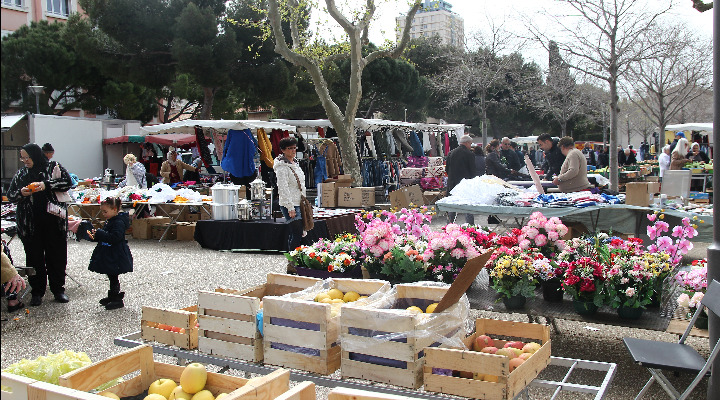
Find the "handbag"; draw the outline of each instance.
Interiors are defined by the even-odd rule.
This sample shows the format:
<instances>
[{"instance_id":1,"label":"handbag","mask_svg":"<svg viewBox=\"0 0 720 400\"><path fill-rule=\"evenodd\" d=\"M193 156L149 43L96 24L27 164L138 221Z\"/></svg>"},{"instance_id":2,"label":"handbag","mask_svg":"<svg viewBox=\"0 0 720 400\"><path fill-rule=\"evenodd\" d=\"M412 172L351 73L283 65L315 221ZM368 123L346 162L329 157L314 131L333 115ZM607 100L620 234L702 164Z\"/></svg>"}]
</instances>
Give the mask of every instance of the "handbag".
<instances>
[{"instance_id":1,"label":"handbag","mask_svg":"<svg viewBox=\"0 0 720 400\"><path fill-rule=\"evenodd\" d=\"M72 197L65 191L55 191L55 195L58 201L62 203L68 203L72 202ZM52 176L53 180L61 177L61 171L58 164L56 163L53 169ZM47 212L50 212L49 207Z\"/></svg>"},{"instance_id":2,"label":"handbag","mask_svg":"<svg viewBox=\"0 0 720 400\"><path fill-rule=\"evenodd\" d=\"M314 227L313 212L313 208L309 201L302 193L302 187L298 176L295 172L291 166L291 170L297 181L298 187L301 192L300 208L301 212L301 216L303 224L303 231L311 231Z\"/></svg>"}]
</instances>

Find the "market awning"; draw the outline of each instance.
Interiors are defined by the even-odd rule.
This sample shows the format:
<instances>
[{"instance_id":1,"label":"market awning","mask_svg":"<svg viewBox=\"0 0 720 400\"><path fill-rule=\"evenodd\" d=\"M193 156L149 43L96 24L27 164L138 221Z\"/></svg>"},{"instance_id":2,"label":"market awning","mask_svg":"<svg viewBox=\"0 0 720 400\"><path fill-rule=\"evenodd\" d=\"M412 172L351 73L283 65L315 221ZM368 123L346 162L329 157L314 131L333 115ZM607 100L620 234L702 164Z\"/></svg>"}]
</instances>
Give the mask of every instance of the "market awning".
<instances>
[{"instance_id":1,"label":"market awning","mask_svg":"<svg viewBox=\"0 0 720 400\"><path fill-rule=\"evenodd\" d=\"M188 134L170 133L166 134L149 135L144 137L146 143L154 143L167 146L180 146L189 145L196 142L196 136L193 134Z\"/></svg>"},{"instance_id":2,"label":"market awning","mask_svg":"<svg viewBox=\"0 0 720 400\"><path fill-rule=\"evenodd\" d=\"M108 144L129 143L141 143L145 142L145 137L141 135L125 135L121 136L103 139L103 144Z\"/></svg>"},{"instance_id":3,"label":"market awning","mask_svg":"<svg viewBox=\"0 0 720 400\"><path fill-rule=\"evenodd\" d=\"M15 124L24 119L27 118L27 114L16 114L14 115L2 115L1 120L1 125L2 131L5 131L11 129Z\"/></svg>"},{"instance_id":4,"label":"market awning","mask_svg":"<svg viewBox=\"0 0 720 400\"><path fill-rule=\"evenodd\" d=\"M238 130L249 129L254 130L261 128L268 130L274 129L278 129L295 131L296 127L276 122L253 120L184 120L163 124L146 126L141 127L141 131L149 135L169 133L195 134L195 126L200 126L204 128L211 128L219 130Z\"/></svg>"},{"instance_id":5,"label":"market awning","mask_svg":"<svg viewBox=\"0 0 720 400\"><path fill-rule=\"evenodd\" d=\"M665 128L666 131L698 131L713 132L713 123L687 123L683 124L679 124L667 125Z\"/></svg>"}]
</instances>

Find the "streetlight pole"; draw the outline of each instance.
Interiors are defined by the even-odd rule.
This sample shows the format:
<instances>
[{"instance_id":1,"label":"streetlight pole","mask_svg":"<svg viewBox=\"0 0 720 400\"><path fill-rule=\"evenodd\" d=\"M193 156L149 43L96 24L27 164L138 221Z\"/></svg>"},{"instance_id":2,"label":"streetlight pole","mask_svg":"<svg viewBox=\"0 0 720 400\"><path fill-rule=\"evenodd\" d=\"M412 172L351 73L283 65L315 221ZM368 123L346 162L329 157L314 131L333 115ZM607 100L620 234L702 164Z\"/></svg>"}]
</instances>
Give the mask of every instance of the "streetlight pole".
<instances>
[{"instance_id":1,"label":"streetlight pole","mask_svg":"<svg viewBox=\"0 0 720 400\"><path fill-rule=\"evenodd\" d=\"M36 102L36 114L40 114L39 97L43 90L44 90L44 86L36 85L27 86L29 90L34 93Z\"/></svg>"},{"instance_id":2,"label":"streetlight pole","mask_svg":"<svg viewBox=\"0 0 720 400\"><path fill-rule=\"evenodd\" d=\"M405 108L404 111L404 122L407 122L407 108Z\"/></svg>"}]
</instances>

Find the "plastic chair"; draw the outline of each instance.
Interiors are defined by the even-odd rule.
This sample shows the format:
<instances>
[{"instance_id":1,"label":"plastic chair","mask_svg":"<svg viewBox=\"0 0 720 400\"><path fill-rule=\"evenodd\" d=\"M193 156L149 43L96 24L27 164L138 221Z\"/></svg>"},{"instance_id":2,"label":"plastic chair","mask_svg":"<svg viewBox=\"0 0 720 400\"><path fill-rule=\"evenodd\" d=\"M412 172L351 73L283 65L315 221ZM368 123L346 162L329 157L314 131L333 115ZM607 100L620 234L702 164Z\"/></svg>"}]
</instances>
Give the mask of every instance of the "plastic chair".
<instances>
[{"instance_id":1,"label":"plastic chair","mask_svg":"<svg viewBox=\"0 0 720 400\"><path fill-rule=\"evenodd\" d=\"M637 396L636 400L641 398L656 380L672 399L687 399L703 377L708 373L716 356L720 350L720 341L714 346L707 360L706 360L693 348L684 343L701 311L705 307L716 315L720 315L720 282L713 280L709 286L701 305L694 314L678 343L672 343L632 338L624 338L623 340L631 356L636 363L647 368L652 376ZM693 373L697 374L689 386L681 393L673 386L663 374L662 370Z\"/></svg>"}]
</instances>

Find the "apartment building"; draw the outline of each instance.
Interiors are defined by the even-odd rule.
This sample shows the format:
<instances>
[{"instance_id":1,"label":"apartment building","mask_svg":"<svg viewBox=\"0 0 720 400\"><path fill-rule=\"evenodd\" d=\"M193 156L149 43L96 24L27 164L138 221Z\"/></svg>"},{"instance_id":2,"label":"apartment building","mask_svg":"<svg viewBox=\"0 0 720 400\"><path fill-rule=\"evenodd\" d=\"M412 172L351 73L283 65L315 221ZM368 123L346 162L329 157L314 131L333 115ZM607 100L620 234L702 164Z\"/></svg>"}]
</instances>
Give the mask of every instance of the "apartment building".
<instances>
[{"instance_id":1,"label":"apartment building","mask_svg":"<svg viewBox=\"0 0 720 400\"><path fill-rule=\"evenodd\" d=\"M452 5L446 1L442 0L425 0L423 5L417 13L411 23L410 34L411 39L422 37L438 36L441 40L443 44L460 47L464 47L464 19L452 11ZM400 36L405 27L405 16L400 16L396 18L396 40L400 41Z\"/></svg>"},{"instance_id":2,"label":"apartment building","mask_svg":"<svg viewBox=\"0 0 720 400\"><path fill-rule=\"evenodd\" d=\"M78 4L78 0L0 0L0 14L2 38L24 25L28 25L32 22L47 20L50 22L67 20L70 14L76 12L82 12Z\"/></svg>"}]
</instances>

